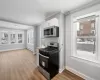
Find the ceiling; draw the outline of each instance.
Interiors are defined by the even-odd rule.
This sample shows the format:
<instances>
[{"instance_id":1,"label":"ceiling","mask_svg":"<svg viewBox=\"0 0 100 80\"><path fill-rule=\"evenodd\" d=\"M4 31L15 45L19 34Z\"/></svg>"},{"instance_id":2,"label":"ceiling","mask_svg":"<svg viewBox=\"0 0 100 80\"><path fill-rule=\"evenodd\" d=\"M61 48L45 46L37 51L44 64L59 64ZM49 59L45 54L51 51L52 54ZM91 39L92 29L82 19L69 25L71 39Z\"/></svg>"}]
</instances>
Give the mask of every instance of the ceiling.
<instances>
[{"instance_id":1,"label":"ceiling","mask_svg":"<svg viewBox=\"0 0 100 80\"><path fill-rule=\"evenodd\" d=\"M41 22L45 19L45 15L46 15L52 12L61 11L66 12L64 11L69 11L83 5L88 3L94 0L0 0L0 20L5 21L17 23L21 24L32 25L37 24Z\"/></svg>"},{"instance_id":2,"label":"ceiling","mask_svg":"<svg viewBox=\"0 0 100 80\"><path fill-rule=\"evenodd\" d=\"M33 27L34 26L30 26L21 24L16 23L18 24L15 23L3 21L0 21L0 29L4 28L8 29L12 29L25 30L32 29Z\"/></svg>"}]
</instances>

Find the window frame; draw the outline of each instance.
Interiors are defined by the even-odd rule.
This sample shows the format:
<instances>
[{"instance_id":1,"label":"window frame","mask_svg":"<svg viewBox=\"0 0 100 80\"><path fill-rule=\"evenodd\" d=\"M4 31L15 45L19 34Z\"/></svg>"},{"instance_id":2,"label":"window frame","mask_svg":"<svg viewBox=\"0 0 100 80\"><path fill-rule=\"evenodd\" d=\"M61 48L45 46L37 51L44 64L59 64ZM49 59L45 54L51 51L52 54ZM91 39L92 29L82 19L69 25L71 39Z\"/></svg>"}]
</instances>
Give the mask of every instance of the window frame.
<instances>
[{"instance_id":1,"label":"window frame","mask_svg":"<svg viewBox=\"0 0 100 80\"><path fill-rule=\"evenodd\" d=\"M16 32L11 32L10 35L10 44L17 44L17 37ZM15 43L12 43L11 36L13 34L15 34Z\"/></svg>"},{"instance_id":2,"label":"window frame","mask_svg":"<svg viewBox=\"0 0 100 80\"><path fill-rule=\"evenodd\" d=\"M34 29L27 30L27 44L34 45ZM31 38L30 37L32 37L33 38L33 43L30 42L30 40ZM30 34L32 34L33 35L33 37ZM33 34L32 33L33 33Z\"/></svg>"},{"instance_id":3,"label":"window frame","mask_svg":"<svg viewBox=\"0 0 100 80\"><path fill-rule=\"evenodd\" d=\"M17 44L24 44L24 32L18 32L17 35ZM19 34L22 34L22 43L19 43L18 40L19 40L18 37Z\"/></svg>"},{"instance_id":4,"label":"window frame","mask_svg":"<svg viewBox=\"0 0 100 80\"><path fill-rule=\"evenodd\" d=\"M87 14L82 16L76 17L71 17L71 31L72 29L71 34L71 47L72 45L71 50L71 56L77 58L88 61L91 61L96 63L100 63L100 62L99 58L100 60L100 55L98 51L98 47L99 49L98 44L98 40L99 42L98 38L99 32L98 34L98 29L100 17L100 12L95 12L93 13ZM77 55L77 44L76 40L77 36L76 33L77 35L77 29L75 29L75 27L74 22L78 19L84 18L90 16L94 15L98 17L94 19L96 20L95 26L96 36L95 34L96 40L96 47L95 45L96 49L95 55L94 53L91 57L90 55L91 58L85 58L85 57L81 55L82 56Z\"/></svg>"},{"instance_id":5,"label":"window frame","mask_svg":"<svg viewBox=\"0 0 100 80\"><path fill-rule=\"evenodd\" d=\"M9 45L10 44L9 39L9 32L6 30L0 30L0 45ZM7 33L8 35L8 43L4 44L1 43L2 39L1 41L2 36L1 38L1 33Z\"/></svg>"}]
</instances>

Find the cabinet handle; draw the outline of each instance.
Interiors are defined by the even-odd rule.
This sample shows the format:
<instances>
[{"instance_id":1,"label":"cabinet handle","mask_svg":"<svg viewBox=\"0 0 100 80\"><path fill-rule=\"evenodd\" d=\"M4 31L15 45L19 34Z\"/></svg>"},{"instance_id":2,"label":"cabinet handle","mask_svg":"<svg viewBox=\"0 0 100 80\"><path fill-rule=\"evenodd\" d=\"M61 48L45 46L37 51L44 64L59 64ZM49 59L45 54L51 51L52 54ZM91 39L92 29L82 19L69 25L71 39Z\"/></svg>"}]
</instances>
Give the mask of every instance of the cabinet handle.
<instances>
[{"instance_id":1,"label":"cabinet handle","mask_svg":"<svg viewBox=\"0 0 100 80\"><path fill-rule=\"evenodd\" d=\"M43 55L39 53L40 56L47 58L50 58L48 57Z\"/></svg>"}]
</instances>

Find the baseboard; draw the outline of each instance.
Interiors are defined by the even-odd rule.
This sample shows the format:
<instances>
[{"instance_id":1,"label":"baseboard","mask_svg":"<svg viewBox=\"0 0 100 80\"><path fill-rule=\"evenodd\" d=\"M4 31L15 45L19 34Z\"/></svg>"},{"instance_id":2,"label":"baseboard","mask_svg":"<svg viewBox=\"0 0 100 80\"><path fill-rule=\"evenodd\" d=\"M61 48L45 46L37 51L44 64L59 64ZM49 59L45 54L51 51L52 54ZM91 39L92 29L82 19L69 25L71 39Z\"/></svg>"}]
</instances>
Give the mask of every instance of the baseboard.
<instances>
[{"instance_id":1,"label":"baseboard","mask_svg":"<svg viewBox=\"0 0 100 80\"><path fill-rule=\"evenodd\" d=\"M31 51L35 54L35 52L31 49L27 47L27 49Z\"/></svg>"},{"instance_id":2,"label":"baseboard","mask_svg":"<svg viewBox=\"0 0 100 80\"><path fill-rule=\"evenodd\" d=\"M76 70L67 66L66 65L66 69L75 74L81 77L86 80L96 80L92 78L91 77L87 76L84 74L80 72L79 72Z\"/></svg>"},{"instance_id":3,"label":"baseboard","mask_svg":"<svg viewBox=\"0 0 100 80\"><path fill-rule=\"evenodd\" d=\"M62 73L64 69L63 67L63 69L59 69L59 73Z\"/></svg>"},{"instance_id":4,"label":"baseboard","mask_svg":"<svg viewBox=\"0 0 100 80\"><path fill-rule=\"evenodd\" d=\"M13 50L25 49L26 48L16 48L12 49L0 50L0 52L10 51Z\"/></svg>"},{"instance_id":5,"label":"baseboard","mask_svg":"<svg viewBox=\"0 0 100 80\"><path fill-rule=\"evenodd\" d=\"M33 50L27 47L27 49L33 52Z\"/></svg>"}]
</instances>

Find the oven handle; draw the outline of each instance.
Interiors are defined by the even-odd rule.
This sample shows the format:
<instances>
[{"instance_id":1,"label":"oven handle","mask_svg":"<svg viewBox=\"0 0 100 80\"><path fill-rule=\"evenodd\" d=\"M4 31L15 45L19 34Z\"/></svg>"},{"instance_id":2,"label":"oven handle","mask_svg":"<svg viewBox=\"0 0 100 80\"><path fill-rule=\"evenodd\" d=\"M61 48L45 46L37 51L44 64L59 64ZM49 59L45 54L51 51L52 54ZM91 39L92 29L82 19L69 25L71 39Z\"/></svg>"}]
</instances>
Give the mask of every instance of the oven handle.
<instances>
[{"instance_id":1,"label":"oven handle","mask_svg":"<svg viewBox=\"0 0 100 80\"><path fill-rule=\"evenodd\" d=\"M50 58L41 54L38 54L41 56L46 58Z\"/></svg>"}]
</instances>

